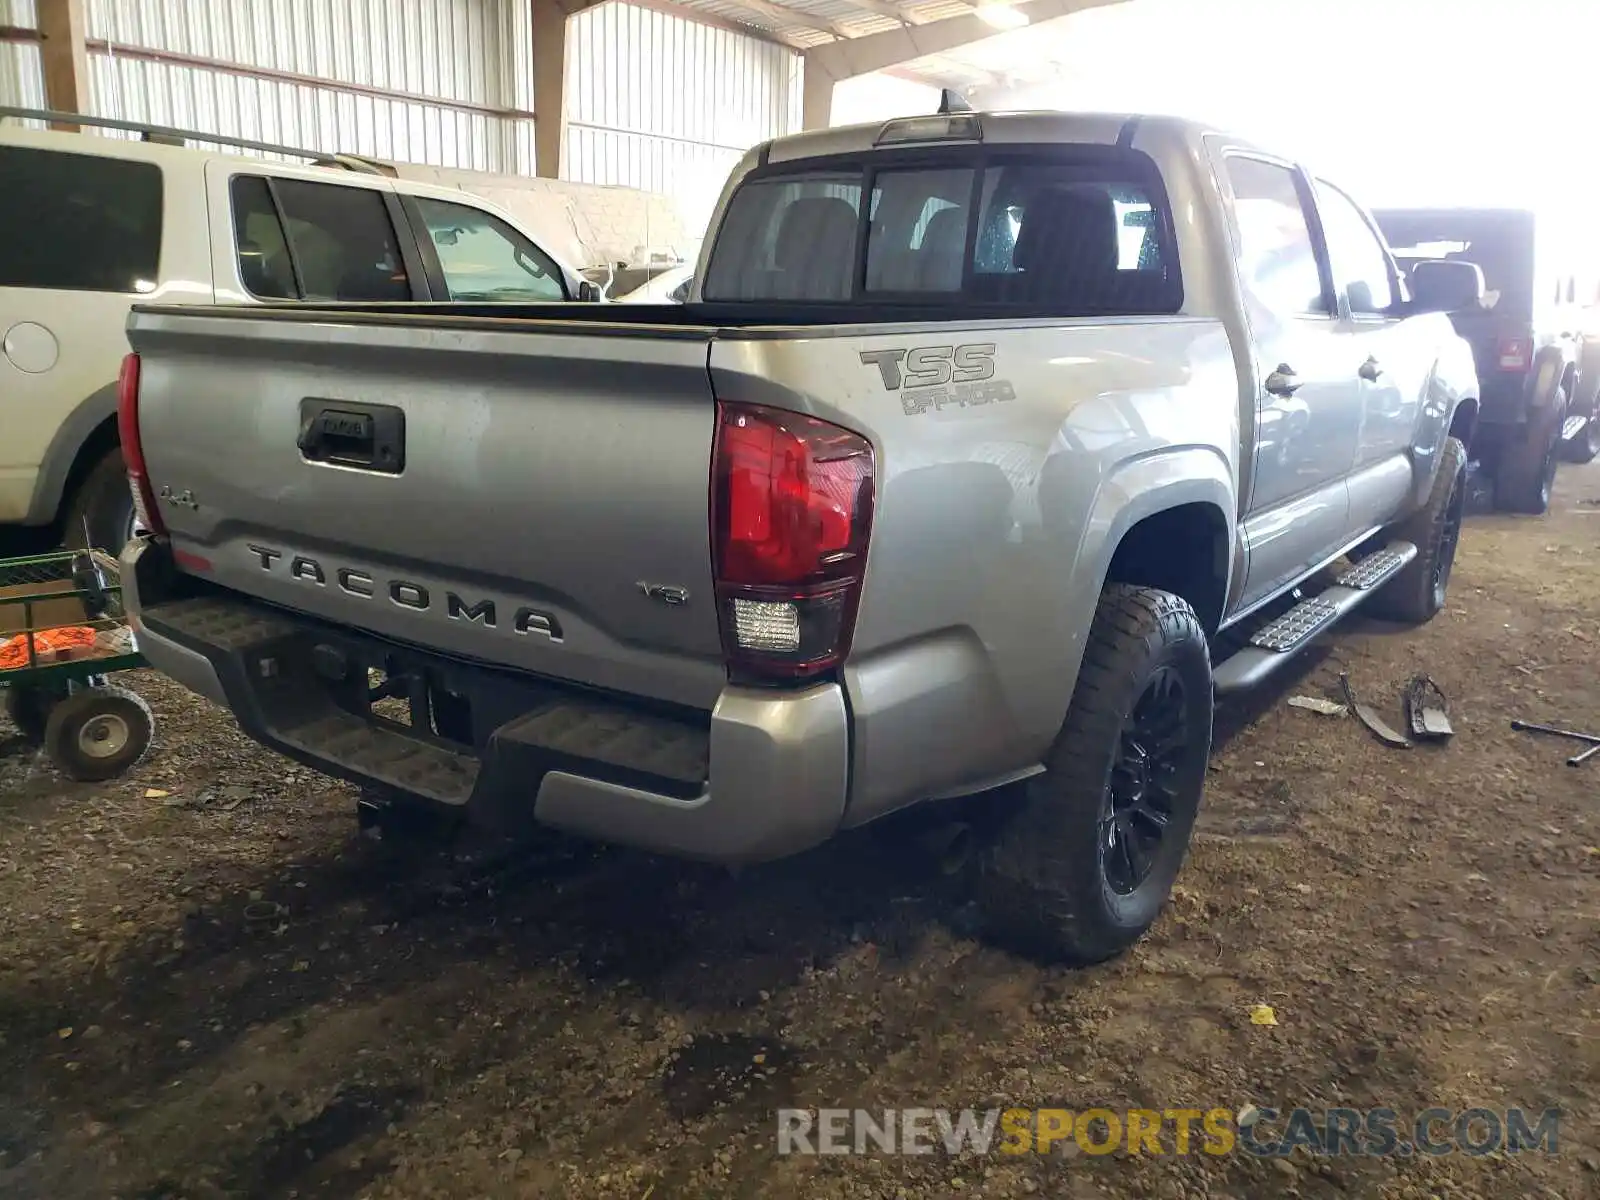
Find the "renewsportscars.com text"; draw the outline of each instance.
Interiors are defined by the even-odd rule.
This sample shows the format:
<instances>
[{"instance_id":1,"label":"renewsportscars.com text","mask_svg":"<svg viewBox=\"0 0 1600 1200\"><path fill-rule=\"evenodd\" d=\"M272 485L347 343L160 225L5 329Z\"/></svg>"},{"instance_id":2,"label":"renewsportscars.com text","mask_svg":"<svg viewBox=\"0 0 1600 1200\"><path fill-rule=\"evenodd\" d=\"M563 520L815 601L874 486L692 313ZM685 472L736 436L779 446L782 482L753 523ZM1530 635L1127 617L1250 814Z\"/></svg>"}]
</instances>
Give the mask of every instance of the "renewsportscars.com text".
<instances>
[{"instance_id":1,"label":"renewsportscars.com text","mask_svg":"<svg viewBox=\"0 0 1600 1200\"><path fill-rule=\"evenodd\" d=\"M1122 1150L1131 1155L1245 1154L1277 1158L1300 1150L1317 1155L1378 1157L1424 1155L1559 1152L1560 1110L1429 1108L1408 1119L1390 1108L1272 1109L1249 1105L1238 1115L1226 1108L1110 1109L1015 1108L967 1109L917 1108L875 1110L834 1108L777 1110L777 1147L779 1154L999 1155L1052 1154L1071 1146L1092 1156Z\"/></svg>"}]
</instances>

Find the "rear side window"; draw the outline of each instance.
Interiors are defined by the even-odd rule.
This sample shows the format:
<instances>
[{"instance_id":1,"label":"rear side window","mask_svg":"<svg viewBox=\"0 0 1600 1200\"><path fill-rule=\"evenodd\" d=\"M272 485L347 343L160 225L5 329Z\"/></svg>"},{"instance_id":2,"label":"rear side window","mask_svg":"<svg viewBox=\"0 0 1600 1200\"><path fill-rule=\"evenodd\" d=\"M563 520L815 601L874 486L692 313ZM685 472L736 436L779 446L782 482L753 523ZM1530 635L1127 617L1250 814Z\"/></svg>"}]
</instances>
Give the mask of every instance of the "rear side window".
<instances>
[{"instance_id":1,"label":"rear side window","mask_svg":"<svg viewBox=\"0 0 1600 1200\"><path fill-rule=\"evenodd\" d=\"M963 162L959 151L950 160L901 168L864 163L859 169L754 178L734 194L709 261L704 295L707 300L998 304L1066 315L1171 313L1180 308L1182 296L1164 201L1157 186L1127 158L1062 161ZM861 220L862 195L868 196L866 221Z\"/></svg>"},{"instance_id":2,"label":"rear side window","mask_svg":"<svg viewBox=\"0 0 1600 1200\"><path fill-rule=\"evenodd\" d=\"M859 175L818 173L793 178L753 181L740 188L730 205L709 264L705 298L719 300L843 301L851 296L862 188Z\"/></svg>"},{"instance_id":3,"label":"rear side window","mask_svg":"<svg viewBox=\"0 0 1600 1200\"><path fill-rule=\"evenodd\" d=\"M139 294L156 290L162 231L162 174L156 165L122 159L15 147L0 147L0 286Z\"/></svg>"},{"instance_id":4,"label":"rear side window","mask_svg":"<svg viewBox=\"0 0 1600 1200\"><path fill-rule=\"evenodd\" d=\"M373 189L252 175L239 175L230 184L240 277L246 289L259 298L349 301L406 301L413 298L399 243L381 192Z\"/></svg>"}]
</instances>

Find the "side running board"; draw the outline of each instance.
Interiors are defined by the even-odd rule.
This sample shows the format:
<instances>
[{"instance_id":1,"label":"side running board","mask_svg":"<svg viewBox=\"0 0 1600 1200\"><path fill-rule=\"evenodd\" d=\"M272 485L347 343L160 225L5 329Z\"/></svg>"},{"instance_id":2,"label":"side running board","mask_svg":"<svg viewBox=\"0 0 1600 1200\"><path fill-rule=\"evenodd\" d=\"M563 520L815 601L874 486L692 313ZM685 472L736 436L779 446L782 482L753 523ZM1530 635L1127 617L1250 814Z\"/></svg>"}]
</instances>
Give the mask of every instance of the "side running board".
<instances>
[{"instance_id":1,"label":"side running board","mask_svg":"<svg viewBox=\"0 0 1600 1200\"><path fill-rule=\"evenodd\" d=\"M1354 610L1417 556L1417 548L1409 542L1398 541L1356 563L1336 579L1335 583L1315 597L1307 598L1257 632L1246 647L1217 666L1214 672L1214 690L1219 696L1251 689L1290 661L1318 635Z\"/></svg>"}]
</instances>

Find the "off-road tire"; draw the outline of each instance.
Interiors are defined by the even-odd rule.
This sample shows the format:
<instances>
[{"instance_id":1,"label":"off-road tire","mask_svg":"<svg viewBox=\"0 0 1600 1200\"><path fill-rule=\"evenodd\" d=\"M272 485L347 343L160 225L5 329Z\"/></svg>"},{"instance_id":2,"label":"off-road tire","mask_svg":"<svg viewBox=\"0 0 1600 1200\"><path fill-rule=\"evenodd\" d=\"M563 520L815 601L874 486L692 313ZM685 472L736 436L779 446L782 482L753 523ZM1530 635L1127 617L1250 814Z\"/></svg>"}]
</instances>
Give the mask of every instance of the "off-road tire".
<instances>
[{"instance_id":1,"label":"off-road tire","mask_svg":"<svg viewBox=\"0 0 1600 1200\"><path fill-rule=\"evenodd\" d=\"M1153 589L1111 583L1102 593L1065 721L1046 762L1046 771L1028 782L1023 802L974 858L971 870L973 897L988 939L1035 959L1088 964L1118 955L1143 935L1162 909L1184 858L1203 789L1212 732L1213 698L1209 650L1204 630L1192 607L1180 597ZM1129 893L1119 893L1111 882L1101 838L1112 803L1112 777L1140 700L1167 668L1181 685L1178 766L1165 776L1171 796L1166 833L1150 858L1149 874Z\"/></svg>"},{"instance_id":2,"label":"off-road tire","mask_svg":"<svg viewBox=\"0 0 1600 1200\"><path fill-rule=\"evenodd\" d=\"M44 731L44 748L54 763L67 775L81 781L97 782L115 778L130 769L147 751L153 738L154 720L148 705L136 694L123 688L106 686L80 689L51 706ZM96 739L95 731L108 728L114 731L104 739Z\"/></svg>"},{"instance_id":3,"label":"off-road tire","mask_svg":"<svg viewBox=\"0 0 1600 1200\"><path fill-rule=\"evenodd\" d=\"M120 446L112 447L79 482L71 498L61 533L63 545L75 548L91 547L101 549L113 555L119 554L131 533L135 515L133 499Z\"/></svg>"},{"instance_id":4,"label":"off-road tire","mask_svg":"<svg viewBox=\"0 0 1600 1200\"><path fill-rule=\"evenodd\" d=\"M1504 450L1496 472L1495 485L1495 505L1504 511L1541 515L1548 511L1561 445L1560 433L1568 411L1569 400L1564 386L1547 409L1531 414L1522 440Z\"/></svg>"},{"instance_id":5,"label":"off-road tire","mask_svg":"<svg viewBox=\"0 0 1600 1200\"><path fill-rule=\"evenodd\" d=\"M1423 508L1380 536L1384 544L1391 540L1409 541L1419 549L1416 557L1370 599L1368 612L1383 619L1412 623L1426 622L1443 608L1460 533L1467 492L1467 454L1464 444L1455 437L1446 438L1428 501Z\"/></svg>"}]
</instances>

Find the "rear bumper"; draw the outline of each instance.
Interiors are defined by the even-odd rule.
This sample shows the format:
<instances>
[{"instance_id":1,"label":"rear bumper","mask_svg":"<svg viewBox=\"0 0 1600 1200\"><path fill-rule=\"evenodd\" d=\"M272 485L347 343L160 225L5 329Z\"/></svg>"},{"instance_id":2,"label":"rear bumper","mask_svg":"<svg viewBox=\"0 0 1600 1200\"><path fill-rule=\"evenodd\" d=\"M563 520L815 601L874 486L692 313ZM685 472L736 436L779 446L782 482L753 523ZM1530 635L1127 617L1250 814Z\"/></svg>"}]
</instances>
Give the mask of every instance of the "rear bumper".
<instances>
[{"instance_id":1,"label":"rear bumper","mask_svg":"<svg viewBox=\"0 0 1600 1200\"><path fill-rule=\"evenodd\" d=\"M680 856L737 864L782 857L822 842L840 826L847 802L850 753L848 713L842 689L833 682L792 693L727 687L710 715L642 708L624 701L400 646L223 593L151 602L174 591L165 548L141 538L129 544L122 557L125 594L140 650L155 668L230 710L249 737L323 772L418 803L463 809L476 824L512 831L531 823ZM394 677L426 679L467 703L471 737L458 728L450 739L377 719L366 712L367 666L380 665Z\"/></svg>"}]
</instances>

